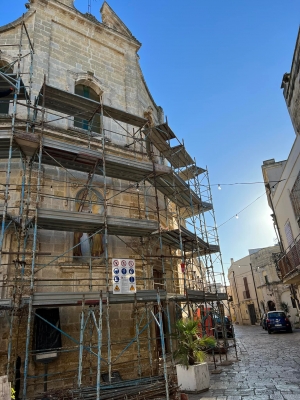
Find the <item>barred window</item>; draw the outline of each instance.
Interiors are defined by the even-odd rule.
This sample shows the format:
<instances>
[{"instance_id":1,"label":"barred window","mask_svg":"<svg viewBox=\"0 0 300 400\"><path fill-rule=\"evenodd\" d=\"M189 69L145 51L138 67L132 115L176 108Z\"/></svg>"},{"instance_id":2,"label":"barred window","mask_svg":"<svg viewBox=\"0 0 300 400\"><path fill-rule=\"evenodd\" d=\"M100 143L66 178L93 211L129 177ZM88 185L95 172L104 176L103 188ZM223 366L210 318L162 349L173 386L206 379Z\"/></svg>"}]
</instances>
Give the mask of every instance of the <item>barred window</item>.
<instances>
[{"instance_id":1,"label":"barred window","mask_svg":"<svg viewBox=\"0 0 300 400\"><path fill-rule=\"evenodd\" d=\"M292 230L290 223L289 219L284 226L286 238L287 239L288 247L292 245L294 242L294 238Z\"/></svg>"},{"instance_id":2,"label":"barred window","mask_svg":"<svg viewBox=\"0 0 300 400\"><path fill-rule=\"evenodd\" d=\"M296 218L300 217L300 171L299 173L292 189L290 195L290 197L292 205Z\"/></svg>"}]
</instances>

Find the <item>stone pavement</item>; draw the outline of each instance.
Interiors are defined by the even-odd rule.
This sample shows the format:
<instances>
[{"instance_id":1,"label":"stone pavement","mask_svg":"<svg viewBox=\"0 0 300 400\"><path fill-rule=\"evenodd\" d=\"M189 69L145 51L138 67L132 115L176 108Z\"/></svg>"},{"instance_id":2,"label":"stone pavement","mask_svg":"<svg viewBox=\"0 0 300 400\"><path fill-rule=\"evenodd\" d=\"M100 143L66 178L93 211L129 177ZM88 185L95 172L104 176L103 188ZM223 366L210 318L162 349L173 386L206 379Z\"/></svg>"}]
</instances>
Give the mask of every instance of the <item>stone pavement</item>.
<instances>
[{"instance_id":1,"label":"stone pavement","mask_svg":"<svg viewBox=\"0 0 300 400\"><path fill-rule=\"evenodd\" d=\"M235 326L239 361L234 363L230 366L218 365L217 369L222 369L221 374L211 374L211 381L210 390L204 393L188 395L189 400L239 400L243 399L248 400L256 399L265 400L300 400L300 330L294 330L293 334L281 333L277 333L269 334L259 326ZM233 361L234 357L233 349L230 349L229 358ZM226 359L222 354L222 360ZM211 364L210 369L212 370L213 366Z\"/></svg>"}]
</instances>

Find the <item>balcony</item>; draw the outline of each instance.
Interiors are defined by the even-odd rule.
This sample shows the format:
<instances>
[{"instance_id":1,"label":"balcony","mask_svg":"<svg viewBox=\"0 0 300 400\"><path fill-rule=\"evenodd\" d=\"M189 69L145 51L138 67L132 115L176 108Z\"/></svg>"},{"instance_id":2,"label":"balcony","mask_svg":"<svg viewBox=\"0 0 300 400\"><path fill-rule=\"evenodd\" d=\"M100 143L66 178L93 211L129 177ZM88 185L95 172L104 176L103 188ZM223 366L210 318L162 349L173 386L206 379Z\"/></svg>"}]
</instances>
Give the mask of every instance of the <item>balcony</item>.
<instances>
[{"instance_id":1,"label":"balcony","mask_svg":"<svg viewBox=\"0 0 300 400\"><path fill-rule=\"evenodd\" d=\"M298 271L298 267L300 267L300 239L294 245L287 250L284 256L280 259L278 263L284 283L295 283L300 281L300 271Z\"/></svg>"}]
</instances>

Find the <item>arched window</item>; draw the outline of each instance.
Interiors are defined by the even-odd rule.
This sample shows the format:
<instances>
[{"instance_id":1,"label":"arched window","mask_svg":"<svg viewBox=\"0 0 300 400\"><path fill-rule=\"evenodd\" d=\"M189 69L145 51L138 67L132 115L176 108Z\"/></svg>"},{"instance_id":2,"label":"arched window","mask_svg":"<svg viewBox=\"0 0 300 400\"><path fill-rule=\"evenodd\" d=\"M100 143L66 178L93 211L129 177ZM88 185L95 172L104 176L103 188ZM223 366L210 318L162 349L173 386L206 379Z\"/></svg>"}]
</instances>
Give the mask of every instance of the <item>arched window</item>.
<instances>
[{"instance_id":1,"label":"arched window","mask_svg":"<svg viewBox=\"0 0 300 400\"><path fill-rule=\"evenodd\" d=\"M76 246L73 253L74 257L79 257L82 259L86 259L90 257L100 257L104 253L103 236L102 234L96 234L90 240L88 234L84 232L75 232L74 237L74 246ZM103 198L100 193L91 188L83 204L82 200L85 195L85 189L83 189L77 194L76 201L76 211L87 213L99 214L103 214Z\"/></svg>"},{"instance_id":2,"label":"arched window","mask_svg":"<svg viewBox=\"0 0 300 400\"><path fill-rule=\"evenodd\" d=\"M79 95L86 98L99 102L100 101L100 97L91 87L81 84L77 84L75 87L75 94ZM87 130L89 129L89 121L83 119L79 116L75 116L74 121L74 126L82 129ZM95 114L93 118L93 121L91 121L91 130L94 132L100 133L100 116L99 114Z\"/></svg>"},{"instance_id":3,"label":"arched window","mask_svg":"<svg viewBox=\"0 0 300 400\"><path fill-rule=\"evenodd\" d=\"M0 114L9 114L9 99L7 98L1 98L0 101ZM2 60L0 60L0 71L6 74L10 74L13 73L13 69L12 69L11 65L6 62ZM0 83L4 81L2 77L0 75Z\"/></svg>"}]
</instances>

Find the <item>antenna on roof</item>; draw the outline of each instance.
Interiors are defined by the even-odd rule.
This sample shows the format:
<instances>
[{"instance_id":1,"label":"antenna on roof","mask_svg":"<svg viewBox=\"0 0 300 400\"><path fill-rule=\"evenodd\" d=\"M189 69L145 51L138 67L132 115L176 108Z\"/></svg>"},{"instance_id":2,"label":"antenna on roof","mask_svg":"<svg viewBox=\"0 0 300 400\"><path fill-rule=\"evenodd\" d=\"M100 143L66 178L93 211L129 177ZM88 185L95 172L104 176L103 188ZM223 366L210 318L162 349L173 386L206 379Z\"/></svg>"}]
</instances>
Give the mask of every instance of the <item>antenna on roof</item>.
<instances>
[{"instance_id":1,"label":"antenna on roof","mask_svg":"<svg viewBox=\"0 0 300 400\"><path fill-rule=\"evenodd\" d=\"M91 0L88 0L88 14L91 14Z\"/></svg>"}]
</instances>

